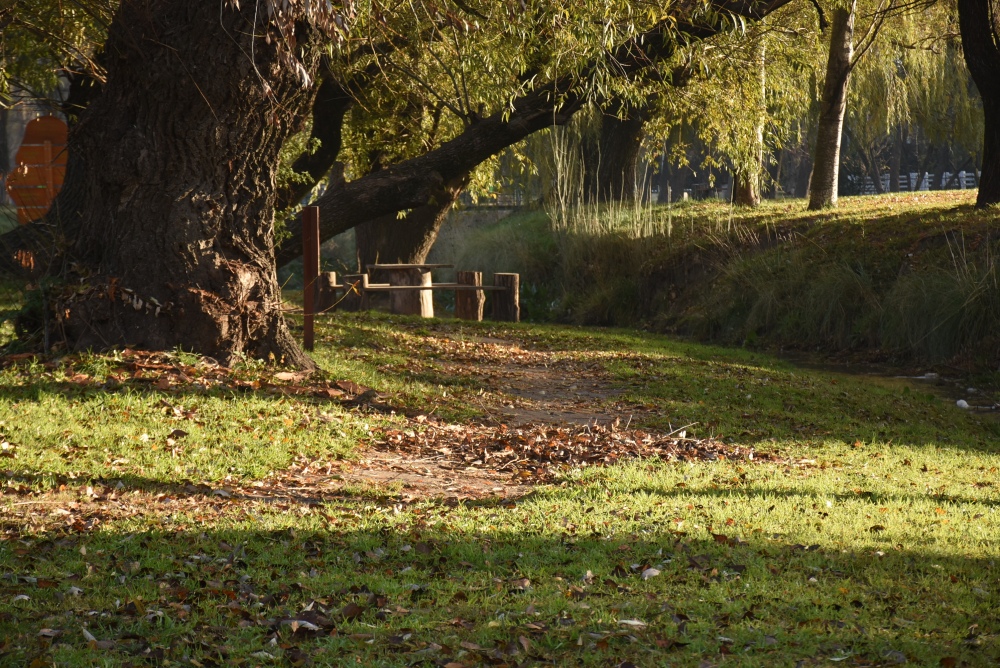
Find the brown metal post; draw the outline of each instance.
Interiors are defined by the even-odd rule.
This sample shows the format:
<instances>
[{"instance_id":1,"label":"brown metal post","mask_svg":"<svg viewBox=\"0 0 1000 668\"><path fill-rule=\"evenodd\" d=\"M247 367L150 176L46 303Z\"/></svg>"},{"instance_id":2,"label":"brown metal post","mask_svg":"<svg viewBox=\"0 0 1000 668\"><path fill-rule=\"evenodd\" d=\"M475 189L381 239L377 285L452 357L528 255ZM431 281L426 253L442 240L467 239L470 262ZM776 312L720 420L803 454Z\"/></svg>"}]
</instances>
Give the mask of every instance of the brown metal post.
<instances>
[{"instance_id":1,"label":"brown metal post","mask_svg":"<svg viewBox=\"0 0 1000 668\"><path fill-rule=\"evenodd\" d=\"M314 206L303 207L302 219L303 223L303 269L304 273L303 288L304 317L303 342L305 350L312 351L314 347L314 331L316 288L316 284L319 272L320 254L319 229L319 208Z\"/></svg>"}]
</instances>

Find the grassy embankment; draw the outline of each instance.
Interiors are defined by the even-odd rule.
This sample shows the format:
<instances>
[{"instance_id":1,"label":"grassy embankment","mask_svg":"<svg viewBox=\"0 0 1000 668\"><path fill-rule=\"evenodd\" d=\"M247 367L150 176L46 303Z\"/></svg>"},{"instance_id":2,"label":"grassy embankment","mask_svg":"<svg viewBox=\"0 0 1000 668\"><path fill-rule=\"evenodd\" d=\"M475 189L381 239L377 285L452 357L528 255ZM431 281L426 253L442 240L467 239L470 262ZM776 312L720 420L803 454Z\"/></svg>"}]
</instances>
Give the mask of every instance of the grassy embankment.
<instances>
[{"instance_id":1,"label":"grassy embankment","mask_svg":"<svg viewBox=\"0 0 1000 668\"><path fill-rule=\"evenodd\" d=\"M458 262L461 266L522 273L526 316L535 319L553 318L576 323L625 326L648 325L657 330L690 333L705 341L824 351L869 350L891 359L945 360L961 355L970 366L996 369L1000 362L997 333L1000 329L999 210L974 211L974 192L954 191L843 198L835 211L807 212L803 200L768 201L755 210L735 209L719 202L694 202L649 208L615 207L568 212L556 230L543 211L516 215L469 238Z\"/></svg>"},{"instance_id":2,"label":"grassy embankment","mask_svg":"<svg viewBox=\"0 0 1000 668\"><path fill-rule=\"evenodd\" d=\"M708 347L637 332L532 325L500 326L344 314L322 324L316 356L328 378L348 378L385 392L391 402L461 422L512 401L509 391L449 364L442 341L506 340L525 350L592 363L591 378L613 392L591 409L635 411L634 421L651 428L699 423L690 430L779 454L778 461L636 462L605 469L577 470L523 498L454 504L432 499L405 502L398 486L352 486L321 498L292 484L278 496L254 498L253 489L272 489L290 466L328 473L339 458L353 456L369 430L425 428L414 420L348 411L328 399L273 393L271 370L250 363L232 371L233 382L216 384L196 358L180 354L166 360L188 378L153 368L127 368L113 356L19 361L0 370L0 414L5 472L0 503L0 663L7 665L364 665L493 665L692 666L893 665L986 666L1000 661L1000 501L996 485L1000 456L998 423L957 409L917 381L873 380L794 368L761 353ZM971 404L996 400L972 394Z\"/></svg>"}]
</instances>

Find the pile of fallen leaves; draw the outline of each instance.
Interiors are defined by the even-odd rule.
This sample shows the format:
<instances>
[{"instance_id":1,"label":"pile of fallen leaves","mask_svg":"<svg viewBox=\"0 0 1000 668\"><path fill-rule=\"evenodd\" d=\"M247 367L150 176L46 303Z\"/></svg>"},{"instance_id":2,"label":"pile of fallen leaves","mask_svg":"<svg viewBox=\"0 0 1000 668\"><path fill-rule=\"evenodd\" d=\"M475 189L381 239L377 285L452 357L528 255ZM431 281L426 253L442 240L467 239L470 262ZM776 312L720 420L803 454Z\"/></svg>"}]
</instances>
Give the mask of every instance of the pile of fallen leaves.
<instances>
[{"instance_id":1,"label":"pile of fallen leaves","mask_svg":"<svg viewBox=\"0 0 1000 668\"><path fill-rule=\"evenodd\" d=\"M690 437L683 431L664 434L609 425L559 426L534 423L515 428L505 426L429 424L423 429L387 430L373 445L379 449L414 455L462 466L510 473L519 478L550 479L560 472L571 468L609 465L630 459L655 458L669 461L768 460L775 458L772 454L755 452L753 448L729 444L710 438L701 439Z\"/></svg>"}]
</instances>

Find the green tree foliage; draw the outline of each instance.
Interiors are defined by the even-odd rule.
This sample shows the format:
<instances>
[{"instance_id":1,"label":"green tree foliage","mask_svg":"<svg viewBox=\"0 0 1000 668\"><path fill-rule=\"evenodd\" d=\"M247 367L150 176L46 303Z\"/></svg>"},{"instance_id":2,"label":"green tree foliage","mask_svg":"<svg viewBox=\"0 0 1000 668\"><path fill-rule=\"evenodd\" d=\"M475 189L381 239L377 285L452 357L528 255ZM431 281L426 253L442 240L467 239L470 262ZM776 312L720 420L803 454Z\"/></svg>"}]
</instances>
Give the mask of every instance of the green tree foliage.
<instances>
[{"instance_id":1,"label":"green tree foliage","mask_svg":"<svg viewBox=\"0 0 1000 668\"><path fill-rule=\"evenodd\" d=\"M83 73L100 79L103 73L96 57L106 37L106 31L118 3L113 0L87 0L79 2L53 2L49 0L4 0L0 6L0 102L8 101L13 90L41 98L59 86L61 78L71 73Z\"/></svg>"}]
</instances>

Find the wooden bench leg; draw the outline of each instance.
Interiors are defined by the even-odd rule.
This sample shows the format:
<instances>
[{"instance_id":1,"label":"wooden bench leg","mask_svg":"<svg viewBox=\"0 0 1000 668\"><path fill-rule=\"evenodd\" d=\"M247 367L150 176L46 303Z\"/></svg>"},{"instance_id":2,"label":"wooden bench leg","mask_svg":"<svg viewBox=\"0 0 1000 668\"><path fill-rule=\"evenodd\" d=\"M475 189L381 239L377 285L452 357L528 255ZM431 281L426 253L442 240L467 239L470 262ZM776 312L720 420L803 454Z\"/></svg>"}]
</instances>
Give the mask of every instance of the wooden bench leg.
<instances>
[{"instance_id":1,"label":"wooden bench leg","mask_svg":"<svg viewBox=\"0 0 1000 668\"><path fill-rule=\"evenodd\" d=\"M367 310L368 306L368 296L365 290L368 283L368 274L352 274L343 276L344 286L346 293L339 306L344 310L351 311Z\"/></svg>"},{"instance_id":2,"label":"wooden bench leg","mask_svg":"<svg viewBox=\"0 0 1000 668\"><path fill-rule=\"evenodd\" d=\"M434 317L433 300L433 290L411 290L390 292L390 309L392 313L407 315L417 315L430 318ZM432 272L413 269L404 269L402 270L388 270L390 286L432 286Z\"/></svg>"},{"instance_id":3,"label":"wooden bench leg","mask_svg":"<svg viewBox=\"0 0 1000 668\"><path fill-rule=\"evenodd\" d=\"M485 296L484 292L480 290L467 290L461 289L455 291L455 316L460 319L482 321L484 312ZM456 282L462 285L482 286L482 272L458 271Z\"/></svg>"},{"instance_id":4,"label":"wooden bench leg","mask_svg":"<svg viewBox=\"0 0 1000 668\"><path fill-rule=\"evenodd\" d=\"M324 272L319 275L317 282L316 308L318 313L324 313L333 311L337 306L338 297L337 288L336 272Z\"/></svg>"},{"instance_id":5,"label":"wooden bench leg","mask_svg":"<svg viewBox=\"0 0 1000 668\"><path fill-rule=\"evenodd\" d=\"M498 321L519 322L520 315L519 300L519 274L513 273L494 273L494 285L505 289L496 291L493 297L493 318Z\"/></svg>"}]
</instances>

